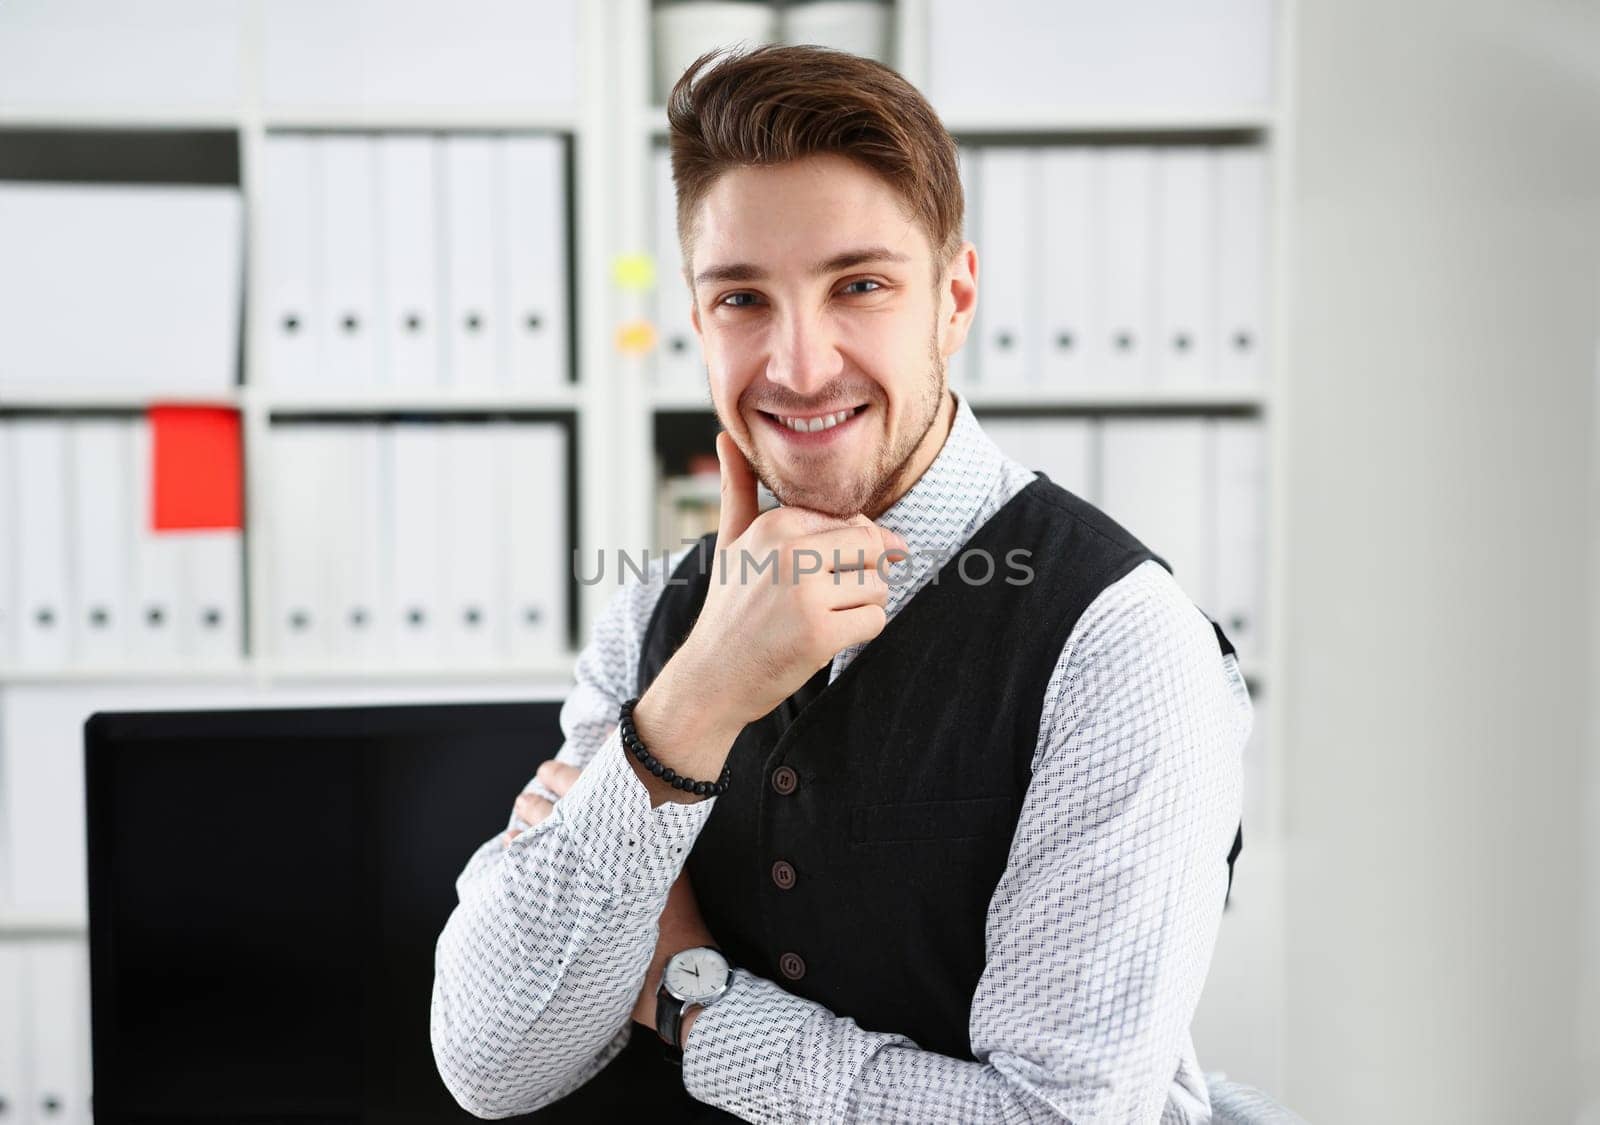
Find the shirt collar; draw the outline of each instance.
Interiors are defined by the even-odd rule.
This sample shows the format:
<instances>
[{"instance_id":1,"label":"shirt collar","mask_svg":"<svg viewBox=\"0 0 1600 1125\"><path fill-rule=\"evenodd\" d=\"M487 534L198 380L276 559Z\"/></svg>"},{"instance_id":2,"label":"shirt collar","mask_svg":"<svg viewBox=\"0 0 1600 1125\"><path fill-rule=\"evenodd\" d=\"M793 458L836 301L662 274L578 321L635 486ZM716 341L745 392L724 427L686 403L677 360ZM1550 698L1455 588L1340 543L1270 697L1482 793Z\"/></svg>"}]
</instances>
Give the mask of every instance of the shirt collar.
<instances>
[{"instance_id":1,"label":"shirt collar","mask_svg":"<svg viewBox=\"0 0 1600 1125\"><path fill-rule=\"evenodd\" d=\"M919 561L953 555L997 508L996 495L1007 483L1005 455L983 431L965 398L953 391L957 404L953 425L938 455L914 485L875 521L880 525L901 535Z\"/></svg>"}]
</instances>

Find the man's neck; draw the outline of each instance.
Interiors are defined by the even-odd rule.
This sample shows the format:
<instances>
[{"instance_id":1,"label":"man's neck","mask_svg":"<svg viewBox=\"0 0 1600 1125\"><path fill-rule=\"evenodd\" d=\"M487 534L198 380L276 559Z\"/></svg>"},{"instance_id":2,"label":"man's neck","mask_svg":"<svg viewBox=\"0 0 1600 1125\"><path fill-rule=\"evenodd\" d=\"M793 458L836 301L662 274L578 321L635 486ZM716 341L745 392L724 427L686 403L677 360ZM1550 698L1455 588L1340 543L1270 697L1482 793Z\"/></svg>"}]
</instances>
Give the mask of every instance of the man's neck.
<instances>
[{"instance_id":1,"label":"man's neck","mask_svg":"<svg viewBox=\"0 0 1600 1125\"><path fill-rule=\"evenodd\" d=\"M957 402L952 391L947 388L943 391L940 409L934 421L918 446L912 458L903 470L891 494L876 506L876 510L863 513L874 521L891 508L912 489L933 464L942 450L952 431L957 411Z\"/></svg>"}]
</instances>

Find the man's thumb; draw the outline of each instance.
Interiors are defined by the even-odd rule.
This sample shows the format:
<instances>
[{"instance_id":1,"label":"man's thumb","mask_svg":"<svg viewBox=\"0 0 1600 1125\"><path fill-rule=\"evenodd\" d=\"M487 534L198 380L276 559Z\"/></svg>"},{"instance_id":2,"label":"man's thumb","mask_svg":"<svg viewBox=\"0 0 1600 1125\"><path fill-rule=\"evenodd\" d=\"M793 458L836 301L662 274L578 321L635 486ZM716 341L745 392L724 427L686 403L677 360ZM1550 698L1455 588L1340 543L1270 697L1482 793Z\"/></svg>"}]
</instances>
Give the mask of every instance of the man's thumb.
<instances>
[{"instance_id":1,"label":"man's thumb","mask_svg":"<svg viewBox=\"0 0 1600 1125\"><path fill-rule=\"evenodd\" d=\"M726 547L743 534L759 513L755 476L745 457L732 437L724 431L716 435L716 449L721 469L721 487L718 547Z\"/></svg>"}]
</instances>

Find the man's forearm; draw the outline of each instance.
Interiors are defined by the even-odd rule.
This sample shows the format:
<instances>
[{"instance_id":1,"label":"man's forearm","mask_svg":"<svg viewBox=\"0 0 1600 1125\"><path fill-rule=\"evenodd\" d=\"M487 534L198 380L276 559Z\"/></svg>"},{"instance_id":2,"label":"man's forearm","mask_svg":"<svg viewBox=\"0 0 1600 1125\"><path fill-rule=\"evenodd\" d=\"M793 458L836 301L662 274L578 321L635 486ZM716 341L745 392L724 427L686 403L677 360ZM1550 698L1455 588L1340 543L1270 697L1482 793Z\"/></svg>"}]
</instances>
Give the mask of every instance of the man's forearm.
<instances>
[{"instance_id":1,"label":"man's forearm","mask_svg":"<svg viewBox=\"0 0 1600 1125\"><path fill-rule=\"evenodd\" d=\"M460 901L441 936L437 952L431 1029L435 1058L447 1086L463 1106L480 1115L526 1112L562 1096L594 1074L620 1045L656 945L656 926L669 890L706 814L699 805L652 808L613 736L549 818L502 849L498 838L481 849L458 882Z\"/></svg>"}]
</instances>

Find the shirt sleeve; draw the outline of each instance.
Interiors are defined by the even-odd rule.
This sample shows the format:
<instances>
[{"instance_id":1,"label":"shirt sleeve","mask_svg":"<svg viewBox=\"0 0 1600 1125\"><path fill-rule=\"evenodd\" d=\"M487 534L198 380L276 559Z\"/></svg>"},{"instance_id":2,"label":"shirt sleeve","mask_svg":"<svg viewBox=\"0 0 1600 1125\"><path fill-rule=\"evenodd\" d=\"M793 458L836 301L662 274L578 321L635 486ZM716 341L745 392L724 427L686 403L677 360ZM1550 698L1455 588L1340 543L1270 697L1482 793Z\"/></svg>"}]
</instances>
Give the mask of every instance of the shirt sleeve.
<instances>
[{"instance_id":1,"label":"shirt sleeve","mask_svg":"<svg viewBox=\"0 0 1600 1125\"><path fill-rule=\"evenodd\" d=\"M618 1054L627 1041L632 1011L655 948L659 918L670 889L715 801L651 805L649 794L629 763L614 728L618 706L635 692L640 639L671 566L671 560L615 596L576 663L576 685L561 708L564 744L556 757L584 770L547 819L532 828L513 817L522 832L507 847L498 834L476 850L456 882L458 901L437 943L430 1029L435 1061L445 1085L463 1108L481 1117L502 1117L538 1109L581 1086Z\"/></svg>"},{"instance_id":2,"label":"shirt sleeve","mask_svg":"<svg viewBox=\"0 0 1600 1125\"><path fill-rule=\"evenodd\" d=\"M1153 561L1111 586L1087 609L1063 651L1047 689L1034 771L1004 872L986 918L986 964L971 1007L970 1033L975 1062L923 1051L902 1035L873 1032L740 970L726 996L698 1016L687 1041L684 1074L691 1095L753 1121L1182 1122L1209 1118L1205 1089L1194 1063L1188 1029L1209 964L1226 889L1225 857L1240 815L1240 759L1252 710L1235 658L1221 656L1211 625Z\"/></svg>"}]
</instances>

